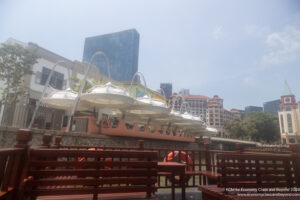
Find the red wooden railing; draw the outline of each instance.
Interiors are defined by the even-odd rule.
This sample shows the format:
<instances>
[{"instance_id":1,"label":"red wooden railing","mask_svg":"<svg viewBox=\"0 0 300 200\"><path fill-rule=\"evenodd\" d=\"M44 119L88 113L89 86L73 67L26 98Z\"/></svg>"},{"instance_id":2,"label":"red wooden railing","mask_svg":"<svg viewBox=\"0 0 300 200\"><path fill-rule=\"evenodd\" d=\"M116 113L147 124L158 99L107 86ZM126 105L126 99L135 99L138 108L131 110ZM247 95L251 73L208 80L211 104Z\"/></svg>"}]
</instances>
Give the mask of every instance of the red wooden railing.
<instances>
[{"instance_id":1,"label":"red wooden railing","mask_svg":"<svg viewBox=\"0 0 300 200\"><path fill-rule=\"evenodd\" d=\"M26 164L27 157L28 143L31 139L31 133L23 130L19 130L16 140L18 141L14 148L8 148L0 149L0 200L5 199L9 199L14 200L19 198L18 196L22 189L22 183L24 178L23 174Z\"/></svg>"},{"instance_id":2,"label":"red wooden railing","mask_svg":"<svg viewBox=\"0 0 300 200\"><path fill-rule=\"evenodd\" d=\"M210 150L210 143L204 143L199 150L168 148L144 148L144 141L139 140L136 147L114 147L92 146L75 146L61 145L62 138L58 136L54 138L54 144L50 145L53 139L51 135L45 134L40 148L78 149L100 148L104 150L144 150L157 151L159 156L159 160L162 161L167 157L170 152L178 151L177 157L172 161L183 162L184 159L183 152L191 158L191 162L188 162L186 170L190 170L195 172L204 170L209 171L217 172L216 155L219 153L225 153L232 154L233 152L238 153L244 153L241 145L236 145L236 151L228 151ZM27 130L19 130L17 137L17 143L14 148L4 149L0 149L0 199L16 199L17 194L22 194L22 187L21 183L24 182L24 175L26 172L26 163L27 159L28 143L31 139L31 131ZM300 184L300 149L299 145L292 145L289 150L294 153L288 154L293 157L297 167L296 174L296 179ZM199 185L207 183L205 176L196 173L194 174L190 174L189 179L186 183L186 187L196 187ZM172 186L167 176L158 176L158 188L171 188ZM271 157L279 154L265 153L267 155Z\"/></svg>"},{"instance_id":3,"label":"red wooden railing","mask_svg":"<svg viewBox=\"0 0 300 200\"><path fill-rule=\"evenodd\" d=\"M159 161L167 161L167 157L171 152L178 151L178 155L174 158L175 154L171 155L172 161L179 162L186 162L187 159L184 160L185 156L181 156L184 154L190 157L191 163L187 162L186 171L192 171L191 175L187 178L186 187L196 187L201 184L206 184L208 181L206 177L202 175L197 173L197 172L205 170L206 171L212 171L217 172L216 157L216 153L232 153L236 151L230 151L210 150L210 144L205 143L202 149L197 150L187 149L165 148L145 148L143 139L138 141L137 147L118 147L96 146L82 146L64 145L60 145L61 139L59 136L55 138L55 144L52 148L73 149L87 149L91 148L95 149L112 150L144 150L157 151L159 156ZM165 176L158 176L158 188L171 188L172 185L169 179Z\"/></svg>"},{"instance_id":4,"label":"red wooden railing","mask_svg":"<svg viewBox=\"0 0 300 200\"><path fill-rule=\"evenodd\" d=\"M24 150L20 148L6 148L4 149L0 149L0 198L8 197L11 196L11 197L15 195L18 184L18 179L20 172L21 162L21 158L24 153Z\"/></svg>"}]
</instances>

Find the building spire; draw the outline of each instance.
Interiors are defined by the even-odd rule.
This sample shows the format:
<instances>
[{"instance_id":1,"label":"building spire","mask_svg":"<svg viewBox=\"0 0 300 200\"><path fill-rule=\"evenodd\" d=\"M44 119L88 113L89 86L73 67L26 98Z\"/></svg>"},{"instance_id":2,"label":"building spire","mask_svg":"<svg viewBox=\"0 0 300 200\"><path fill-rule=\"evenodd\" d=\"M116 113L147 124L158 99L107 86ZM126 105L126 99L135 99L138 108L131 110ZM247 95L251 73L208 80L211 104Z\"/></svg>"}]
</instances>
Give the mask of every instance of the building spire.
<instances>
[{"instance_id":1,"label":"building spire","mask_svg":"<svg viewBox=\"0 0 300 200\"><path fill-rule=\"evenodd\" d=\"M286 80L285 79L283 94L282 92L282 96L292 96L295 94L292 93L290 88Z\"/></svg>"}]
</instances>

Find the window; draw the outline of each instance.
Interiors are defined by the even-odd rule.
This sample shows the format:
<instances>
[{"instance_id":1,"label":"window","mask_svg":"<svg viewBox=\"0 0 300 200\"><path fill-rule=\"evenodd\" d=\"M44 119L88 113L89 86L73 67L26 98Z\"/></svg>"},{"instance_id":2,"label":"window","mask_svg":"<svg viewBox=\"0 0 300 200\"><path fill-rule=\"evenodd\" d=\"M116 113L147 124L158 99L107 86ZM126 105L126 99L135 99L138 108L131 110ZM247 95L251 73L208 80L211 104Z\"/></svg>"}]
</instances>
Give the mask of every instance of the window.
<instances>
[{"instance_id":1,"label":"window","mask_svg":"<svg viewBox=\"0 0 300 200\"><path fill-rule=\"evenodd\" d=\"M287 118L288 130L289 133L293 133L293 127L291 114L287 114Z\"/></svg>"},{"instance_id":2,"label":"window","mask_svg":"<svg viewBox=\"0 0 300 200\"><path fill-rule=\"evenodd\" d=\"M291 98L290 97L286 97L285 99L285 103L291 103Z\"/></svg>"},{"instance_id":3,"label":"window","mask_svg":"<svg viewBox=\"0 0 300 200\"><path fill-rule=\"evenodd\" d=\"M295 143L295 139L291 138L293 139L289 139L289 143Z\"/></svg>"},{"instance_id":4,"label":"window","mask_svg":"<svg viewBox=\"0 0 300 200\"><path fill-rule=\"evenodd\" d=\"M282 139L282 144L286 144L286 139L284 139L286 138Z\"/></svg>"},{"instance_id":5,"label":"window","mask_svg":"<svg viewBox=\"0 0 300 200\"><path fill-rule=\"evenodd\" d=\"M280 117L281 129L281 133L283 134L285 132L284 127L283 115L281 113Z\"/></svg>"},{"instance_id":6,"label":"window","mask_svg":"<svg viewBox=\"0 0 300 200\"><path fill-rule=\"evenodd\" d=\"M68 116L64 116L63 119L63 123L62 127L67 127L68 120Z\"/></svg>"},{"instance_id":7,"label":"window","mask_svg":"<svg viewBox=\"0 0 300 200\"><path fill-rule=\"evenodd\" d=\"M56 89L60 89L60 91L63 87L64 83L64 74L54 71L50 81L50 85L54 88ZM48 78L51 72L52 71L48 68L44 67L43 66L41 79L40 83L41 85L45 85Z\"/></svg>"}]
</instances>

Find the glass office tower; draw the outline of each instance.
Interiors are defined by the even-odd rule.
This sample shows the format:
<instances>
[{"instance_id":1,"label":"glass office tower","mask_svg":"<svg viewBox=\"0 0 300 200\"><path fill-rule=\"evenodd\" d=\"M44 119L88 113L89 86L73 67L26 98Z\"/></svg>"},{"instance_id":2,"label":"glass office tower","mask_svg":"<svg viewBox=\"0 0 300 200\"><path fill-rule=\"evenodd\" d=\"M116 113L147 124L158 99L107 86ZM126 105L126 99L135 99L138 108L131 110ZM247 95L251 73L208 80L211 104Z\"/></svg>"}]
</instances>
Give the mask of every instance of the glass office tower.
<instances>
[{"instance_id":1,"label":"glass office tower","mask_svg":"<svg viewBox=\"0 0 300 200\"><path fill-rule=\"evenodd\" d=\"M139 33L134 29L108 34L86 38L85 40L83 57L83 61L89 62L92 56L95 52L100 51L104 52L107 56L109 60L111 67L110 74L111 72L111 78L116 81L131 81L134 73L138 71L139 40ZM100 74L108 75L106 63L103 56L96 56L92 64L98 67Z\"/></svg>"}]
</instances>

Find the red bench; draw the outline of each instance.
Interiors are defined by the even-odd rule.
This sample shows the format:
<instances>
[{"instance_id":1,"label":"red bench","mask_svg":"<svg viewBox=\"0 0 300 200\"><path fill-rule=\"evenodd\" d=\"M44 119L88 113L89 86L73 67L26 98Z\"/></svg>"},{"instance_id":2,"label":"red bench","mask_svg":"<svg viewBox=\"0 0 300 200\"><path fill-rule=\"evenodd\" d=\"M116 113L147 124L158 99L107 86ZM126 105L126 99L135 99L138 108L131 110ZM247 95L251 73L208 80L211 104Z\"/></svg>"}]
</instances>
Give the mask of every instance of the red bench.
<instances>
[{"instance_id":1,"label":"red bench","mask_svg":"<svg viewBox=\"0 0 300 200\"><path fill-rule=\"evenodd\" d=\"M25 183L24 197L34 199L39 196L92 194L96 200L99 194L128 193L136 193L141 192L145 193L145 198L152 199L152 195L156 190L155 184L157 180L157 164L158 158L157 152L149 151L132 151L106 150L100 151L78 150L50 149L30 149L28 170L27 173L27 179ZM81 157L86 158L81 162L77 159ZM131 194L125 194L126 198L129 198ZM111 158L112 162L108 162L107 158Z\"/></svg>"},{"instance_id":2,"label":"red bench","mask_svg":"<svg viewBox=\"0 0 300 200\"><path fill-rule=\"evenodd\" d=\"M299 184L297 175L297 171L295 163L295 158L290 155L270 154L241 153L229 154L221 154L217 154L218 171L221 175L218 181L218 185L213 185L199 186L198 189L202 191L203 196L203 200L210 199L254 199L252 198L269 199L274 194L271 199L300 199L300 193L293 191L284 191L286 187L292 190L291 188L299 188ZM285 196L280 194L285 194Z\"/></svg>"}]
</instances>

